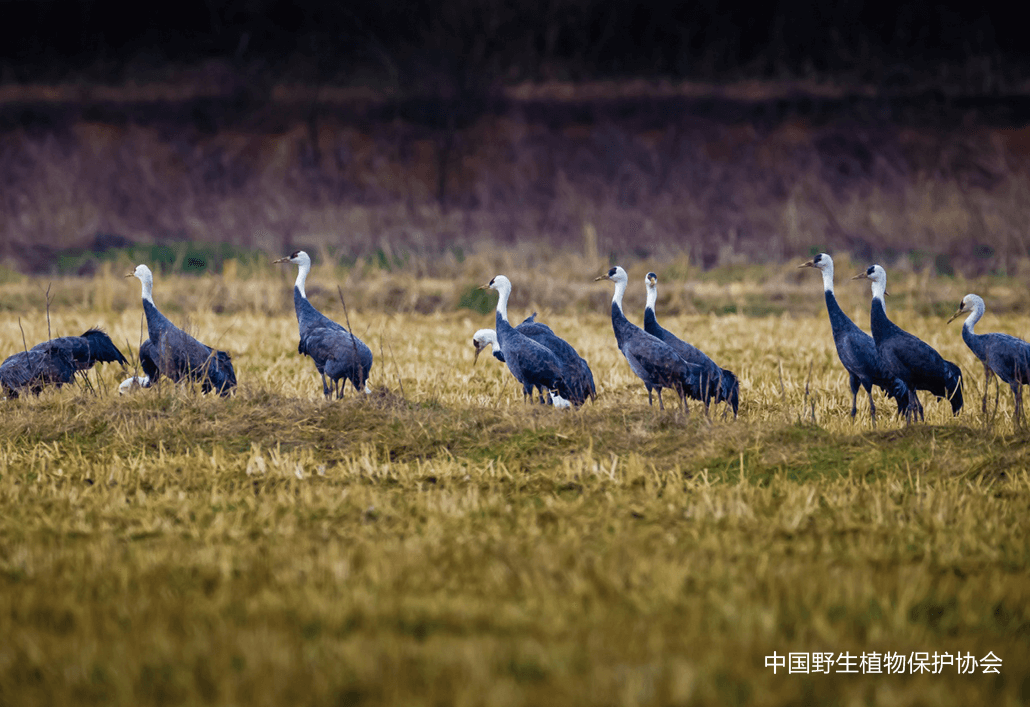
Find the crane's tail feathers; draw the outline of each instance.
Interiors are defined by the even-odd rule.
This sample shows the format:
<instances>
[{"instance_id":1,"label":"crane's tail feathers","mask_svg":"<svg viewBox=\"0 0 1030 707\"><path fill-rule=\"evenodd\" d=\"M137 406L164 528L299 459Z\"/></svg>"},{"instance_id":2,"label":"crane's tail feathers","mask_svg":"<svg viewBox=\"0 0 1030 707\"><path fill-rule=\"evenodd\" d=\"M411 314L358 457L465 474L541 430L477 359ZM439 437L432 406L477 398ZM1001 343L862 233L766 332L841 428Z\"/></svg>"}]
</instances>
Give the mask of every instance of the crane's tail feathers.
<instances>
[{"instance_id":1,"label":"crane's tail feathers","mask_svg":"<svg viewBox=\"0 0 1030 707\"><path fill-rule=\"evenodd\" d=\"M214 390L224 397L237 387L237 382L230 355L223 351L213 351L205 365L205 373L203 389L207 392L209 390Z\"/></svg>"},{"instance_id":2,"label":"crane's tail feathers","mask_svg":"<svg viewBox=\"0 0 1030 707\"><path fill-rule=\"evenodd\" d=\"M700 401L704 401L704 373L700 366L680 361L684 366L675 369L671 372L665 382L661 382L657 387L670 387L676 390L678 394Z\"/></svg>"},{"instance_id":3,"label":"crane's tail feathers","mask_svg":"<svg viewBox=\"0 0 1030 707\"><path fill-rule=\"evenodd\" d=\"M81 362L91 366L96 362L116 362L122 365L127 365L128 361L105 332L98 328L92 328L80 335L89 341L88 354L88 361Z\"/></svg>"}]
</instances>

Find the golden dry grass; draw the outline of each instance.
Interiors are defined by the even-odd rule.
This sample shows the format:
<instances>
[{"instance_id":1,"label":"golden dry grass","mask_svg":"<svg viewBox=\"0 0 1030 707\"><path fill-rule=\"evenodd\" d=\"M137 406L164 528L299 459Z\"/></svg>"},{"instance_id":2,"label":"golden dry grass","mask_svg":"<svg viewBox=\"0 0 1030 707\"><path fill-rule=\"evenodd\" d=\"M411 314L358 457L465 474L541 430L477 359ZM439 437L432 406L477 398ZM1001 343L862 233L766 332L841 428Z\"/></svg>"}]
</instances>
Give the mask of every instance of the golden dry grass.
<instances>
[{"instance_id":1,"label":"golden dry grass","mask_svg":"<svg viewBox=\"0 0 1030 707\"><path fill-rule=\"evenodd\" d=\"M124 374L109 366L93 377L99 396L77 387L1 404L0 474L0 704L697 704L1017 705L1028 697L1030 561L1026 436L1008 422L1012 400L1003 392L996 417L981 416L974 384L960 418L927 400L927 424L908 427L884 414L875 430L861 398L856 422L830 336L816 274L787 267L734 274L663 276L659 318L741 376L741 418L653 410L616 348L606 312L611 288L588 282L601 268L575 258L533 271L517 259L495 253L425 273L315 270L308 284L319 307L342 321L334 283L344 287L352 324L374 351L373 394L326 404L311 362L299 356L289 291L293 273L247 280L156 278L157 305L205 341L233 352L241 389L227 401L169 385L120 398L112 390ZM471 333L492 323L492 315L452 308L466 289L503 268L515 284L514 317L536 309L591 362L599 400L569 414L524 404L505 367L488 358L472 367ZM977 385L982 379L958 333L937 311L973 289L989 296L986 329L1022 334L1030 328L1009 282L928 279L918 274L892 277L890 315L959 363ZM774 651L993 653L1002 659L1001 675L820 675L774 674L763 663ZM51 324L55 337L102 323L118 343L139 340L138 282L110 275L55 282ZM0 286L7 313L0 339L5 354L22 348L17 310L29 345L47 337L41 281L21 279ZM868 286L839 283L844 309L865 326ZM631 265L627 313L639 323L647 263ZM712 314L732 302L739 313L765 301L785 311L758 316ZM439 305L428 314L393 304L436 293Z\"/></svg>"}]
</instances>

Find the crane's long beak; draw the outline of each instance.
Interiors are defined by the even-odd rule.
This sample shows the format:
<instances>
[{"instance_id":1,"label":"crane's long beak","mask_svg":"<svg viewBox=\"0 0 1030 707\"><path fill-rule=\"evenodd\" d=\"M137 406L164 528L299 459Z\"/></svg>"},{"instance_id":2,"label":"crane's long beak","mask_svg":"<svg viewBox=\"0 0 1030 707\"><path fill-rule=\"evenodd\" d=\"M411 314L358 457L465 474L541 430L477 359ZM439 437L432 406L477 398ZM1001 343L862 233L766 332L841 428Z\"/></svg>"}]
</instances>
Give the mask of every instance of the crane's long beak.
<instances>
[{"instance_id":1,"label":"crane's long beak","mask_svg":"<svg viewBox=\"0 0 1030 707\"><path fill-rule=\"evenodd\" d=\"M291 261L288 257L284 257L273 261L273 264L277 264Z\"/></svg>"},{"instance_id":2,"label":"crane's long beak","mask_svg":"<svg viewBox=\"0 0 1030 707\"><path fill-rule=\"evenodd\" d=\"M798 265L797 268L814 267L815 267L815 265L814 260L811 260L804 263Z\"/></svg>"},{"instance_id":3,"label":"crane's long beak","mask_svg":"<svg viewBox=\"0 0 1030 707\"><path fill-rule=\"evenodd\" d=\"M863 272L851 278L851 280L870 279L867 273Z\"/></svg>"},{"instance_id":4,"label":"crane's long beak","mask_svg":"<svg viewBox=\"0 0 1030 707\"><path fill-rule=\"evenodd\" d=\"M960 304L960 306L957 311L948 319L946 323L949 324L961 315L965 313L965 311Z\"/></svg>"},{"instance_id":5,"label":"crane's long beak","mask_svg":"<svg viewBox=\"0 0 1030 707\"><path fill-rule=\"evenodd\" d=\"M129 273L124 276L125 278L134 277L134 273Z\"/></svg>"},{"instance_id":6,"label":"crane's long beak","mask_svg":"<svg viewBox=\"0 0 1030 707\"><path fill-rule=\"evenodd\" d=\"M490 289L489 283L485 285L482 285L477 288L479 290L486 290Z\"/></svg>"},{"instance_id":7,"label":"crane's long beak","mask_svg":"<svg viewBox=\"0 0 1030 707\"><path fill-rule=\"evenodd\" d=\"M594 280L595 282L597 281L608 280L611 278L606 274L595 278Z\"/></svg>"},{"instance_id":8,"label":"crane's long beak","mask_svg":"<svg viewBox=\"0 0 1030 707\"><path fill-rule=\"evenodd\" d=\"M473 365L475 366L479 356L484 347L479 346L474 341L475 351Z\"/></svg>"}]
</instances>

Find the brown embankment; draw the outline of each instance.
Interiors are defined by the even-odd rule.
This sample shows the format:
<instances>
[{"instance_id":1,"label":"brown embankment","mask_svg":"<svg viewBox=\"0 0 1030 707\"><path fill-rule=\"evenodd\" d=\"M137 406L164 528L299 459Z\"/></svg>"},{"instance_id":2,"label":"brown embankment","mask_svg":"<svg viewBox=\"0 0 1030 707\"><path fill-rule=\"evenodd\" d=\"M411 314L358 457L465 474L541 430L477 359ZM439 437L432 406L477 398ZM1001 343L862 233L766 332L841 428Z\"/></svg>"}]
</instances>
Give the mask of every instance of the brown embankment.
<instances>
[{"instance_id":1,"label":"brown embankment","mask_svg":"<svg viewBox=\"0 0 1030 707\"><path fill-rule=\"evenodd\" d=\"M586 223L597 229L590 246L603 256L682 252L705 267L728 262L780 261L819 248L888 260L905 253L942 271L1013 271L1028 254L1025 224L1030 222L1030 128L1022 128L1025 98L967 99L935 93L886 96L871 90L749 84L722 87L644 83L528 86L476 91L440 98L356 90L280 86L260 91L238 83L225 87L3 87L0 91L0 258L21 270L46 271L56 250L159 241L218 241L282 252L292 247L327 248L350 257L371 251L433 253L485 243L513 247L529 242L579 250Z\"/></svg>"}]
</instances>

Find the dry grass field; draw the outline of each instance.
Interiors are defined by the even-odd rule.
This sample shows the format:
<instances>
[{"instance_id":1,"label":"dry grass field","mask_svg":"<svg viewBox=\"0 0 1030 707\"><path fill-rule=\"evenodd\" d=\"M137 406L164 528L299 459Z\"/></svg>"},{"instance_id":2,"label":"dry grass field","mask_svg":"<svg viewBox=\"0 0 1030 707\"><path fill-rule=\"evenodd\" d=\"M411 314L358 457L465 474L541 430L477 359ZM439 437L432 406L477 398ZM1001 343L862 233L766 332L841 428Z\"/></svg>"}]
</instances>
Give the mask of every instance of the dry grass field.
<instances>
[{"instance_id":1,"label":"dry grass field","mask_svg":"<svg viewBox=\"0 0 1030 707\"><path fill-rule=\"evenodd\" d=\"M290 292L294 268L193 278L155 275L157 306L204 341L232 352L241 387L229 400L170 385L119 397L114 390L126 373L108 364L85 385L0 404L0 705L354 704L461 705L1019 705L1030 700L1030 464L1026 433L1013 429L1011 395L1003 390L996 410L980 413L982 373L948 316L966 292L977 291L989 302L982 329L1030 335L1024 283L999 279L968 281L891 270L889 315L960 364L969 377L961 417L926 399L927 423L905 427L878 392L879 424L871 426L865 399L852 422L846 379L834 352L817 273L787 265L698 272L687 262L624 262L632 281L625 306L632 321L641 322L646 271L660 275L659 319L740 376L741 416L647 407L646 393L616 349L608 317L609 283L591 282L607 265L585 257L497 252L394 269L315 267L307 289L317 307L343 322L336 284L343 288L351 324L374 351L373 394L326 403L311 360L299 356ZM471 334L494 321L470 289L502 271L514 281L513 319L535 310L592 364L599 400L571 413L527 405L505 367L487 356L472 366ZM103 325L126 354L139 347L139 282L120 278L129 263L84 279L55 279L49 320L53 337ZM7 274L0 286L0 351L5 355L47 338L45 281ZM855 655L854 673L791 673L766 667L767 657L792 653ZM869 287L845 281L861 267L838 258L838 294L845 311L867 330ZM933 674L933 654L1001 658L999 674L960 674L954 663ZM863 674L857 658L890 652L915 657L914 674Z\"/></svg>"}]
</instances>

